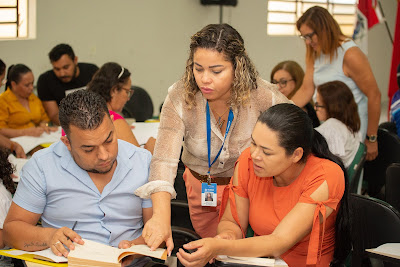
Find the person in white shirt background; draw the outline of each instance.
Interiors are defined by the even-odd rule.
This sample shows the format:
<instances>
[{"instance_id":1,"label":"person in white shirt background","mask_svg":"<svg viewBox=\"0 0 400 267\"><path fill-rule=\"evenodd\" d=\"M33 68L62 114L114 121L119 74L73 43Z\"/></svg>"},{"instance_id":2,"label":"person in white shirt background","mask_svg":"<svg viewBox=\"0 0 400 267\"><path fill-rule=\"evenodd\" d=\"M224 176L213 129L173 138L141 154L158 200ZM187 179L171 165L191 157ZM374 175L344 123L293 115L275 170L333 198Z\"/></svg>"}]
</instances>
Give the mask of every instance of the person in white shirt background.
<instances>
[{"instance_id":1,"label":"person in white shirt background","mask_svg":"<svg viewBox=\"0 0 400 267\"><path fill-rule=\"evenodd\" d=\"M357 109L357 105L352 93L347 85L340 81L332 81L320 85L317 89L315 107L317 115L322 124L315 129L324 136L328 144L330 151L335 155L341 158L346 168L349 167L355 156L362 140L359 132L360 130L360 118Z\"/></svg>"}]
</instances>

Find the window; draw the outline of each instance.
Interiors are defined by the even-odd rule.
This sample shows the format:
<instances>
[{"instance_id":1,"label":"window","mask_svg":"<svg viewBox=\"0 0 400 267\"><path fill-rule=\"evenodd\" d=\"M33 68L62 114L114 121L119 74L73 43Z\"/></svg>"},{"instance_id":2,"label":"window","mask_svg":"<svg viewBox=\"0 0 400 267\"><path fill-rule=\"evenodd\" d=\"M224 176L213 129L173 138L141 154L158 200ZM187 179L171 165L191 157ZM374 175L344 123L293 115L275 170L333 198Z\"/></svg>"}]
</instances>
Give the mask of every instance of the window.
<instances>
[{"instance_id":1,"label":"window","mask_svg":"<svg viewBox=\"0 0 400 267\"><path fill-rule=\"evenodd\" d=\"M357 5L356 7L357 0L268 0L267 27L267 33L270 35L297 35L298 33L296 26L296 22L301 15L309 8L316 5L326 8L334 17L339 24L344 34L350 36L353 34Z\"/></svg>"},{"instance_id":2,"label":"window","mask_svg":"<svg viewBox=\"0 0 400 267\"><path fill-rule=\"evenodd\" d=\"M0 39L20 39L35 38L36 7L36 0L0 0Z\"/></svg>"}]
</instances>

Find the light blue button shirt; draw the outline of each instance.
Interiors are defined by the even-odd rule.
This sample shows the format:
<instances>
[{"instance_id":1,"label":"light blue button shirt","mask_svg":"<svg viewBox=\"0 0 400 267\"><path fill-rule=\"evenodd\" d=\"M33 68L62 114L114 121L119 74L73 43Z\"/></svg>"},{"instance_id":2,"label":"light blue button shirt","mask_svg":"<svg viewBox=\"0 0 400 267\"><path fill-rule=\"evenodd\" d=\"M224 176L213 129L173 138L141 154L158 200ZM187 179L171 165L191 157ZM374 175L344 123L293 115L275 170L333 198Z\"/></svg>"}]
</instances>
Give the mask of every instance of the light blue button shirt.
<instances>
[{"instance_id":1,"label":"light blue button shirt","mask_svg":"<svg viewBox=\"0 0 400 267\"><path fill-rule=\"evenodd\" d=\"M142 208L148 208L152 207L151 200L140 199L133 193L136 189L146 183L148 179L151 155L148 151L134 146L122 140L118 140L118 147L117 166L111 180L104 188L101 194L86 171L82 169L76 164L66 146L60 141L43 150L37 151L22 169L21 179L13 200L17 205L33 213L42 214L42 223L44 227L60 228L64 226L71 228L76 220L78 222L74 230L84 238L117 247L121 240L132 240L137 238L141 235L143 226L142 213Z\"/></svg>"}]
</instances>

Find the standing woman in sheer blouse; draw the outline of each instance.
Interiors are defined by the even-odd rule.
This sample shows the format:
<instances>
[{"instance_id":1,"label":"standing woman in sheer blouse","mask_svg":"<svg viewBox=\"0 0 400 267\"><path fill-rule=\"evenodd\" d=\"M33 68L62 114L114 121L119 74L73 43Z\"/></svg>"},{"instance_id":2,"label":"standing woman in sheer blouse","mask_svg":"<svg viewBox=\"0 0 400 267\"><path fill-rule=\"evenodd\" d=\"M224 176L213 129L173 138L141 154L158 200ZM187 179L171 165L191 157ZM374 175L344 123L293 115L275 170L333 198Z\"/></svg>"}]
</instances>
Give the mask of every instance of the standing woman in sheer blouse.
<instances>
[{"instance_id":1,"label":"standing woman in sheer blouse","mask_svg":"<svg viewBox=\"0 0 400 267\"><path fill-rule=\"evenodd\" d=\"M170 87L162 109L158 135L150 169L149 183L138 189L135 193L144 198L152 197L154 215L145 226L143 236L147 244L153 248L165 241L170 252L173 247L170 224L170 199L175 198L174 181L177 171L177 167L183 142L182 160L186 167L183 177L185 181L191 220L194 228L201 237L215 236L218 222L218 217L223 189L229 182L234 170L234 164L242 151L250 145L250 135L260 113L277 103L288 102L287 98L278 91L277 87L261 79L246 52L243 39L235 29L227 24L212 24L205 27L191 37L190 54L186 64L186 71L183 78ZM212 206L207 206L210 202L201 204L205 192L201 186L208 186L208 181L215 185Z\"/></svg>"}]
</instances>

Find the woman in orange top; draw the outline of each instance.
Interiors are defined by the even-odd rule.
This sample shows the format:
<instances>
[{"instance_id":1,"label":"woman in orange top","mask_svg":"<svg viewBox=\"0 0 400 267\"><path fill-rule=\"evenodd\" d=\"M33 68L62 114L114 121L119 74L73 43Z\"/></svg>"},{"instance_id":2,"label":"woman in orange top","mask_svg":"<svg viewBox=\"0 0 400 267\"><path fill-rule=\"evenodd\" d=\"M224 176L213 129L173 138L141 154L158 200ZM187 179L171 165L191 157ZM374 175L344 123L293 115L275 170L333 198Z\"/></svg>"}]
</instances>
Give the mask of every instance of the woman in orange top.
<instances>
[{"instance_id":1,"label":"woman in orange top","mask_svg":"<svg viewBox=\"0 0 400 267\"><path fill-rule=\"evenodd\" d=\"M57 128L48 127L49 118L48 117L39 98L33 94L33 85L34 79L32 71L26 66L22 64L10 66L7 77L6 91L0 95L0 133L10 138L21 136L39 136L44 132L55 131Z\"/></svg>"},{"instance_id":2,"label":"woman in orange top","mask_svg":"<svg viewBox=\"0 0 400 267\"><path fill-rule=\"evenodd\" d=\"M186 266L202 266L217 255L260 257L266 256L281 257L291 266L330 266L337 266L344 261L351 248L349 226L349 213L347 201L347 183L343 163L329 151L326 141L319 133L313 130L312 123L307 114L298 107L291 104L279 104L270 108L260 116L253 131L251 146L242 153L237 162L233 179L224 192L220 221L216 238L208 238L185 244L184 249L198 249L190 255L181 249L177 254L179 261ZM255 237L243 239L249 223L255 232Z\"/></svg>"}]
</instances>

